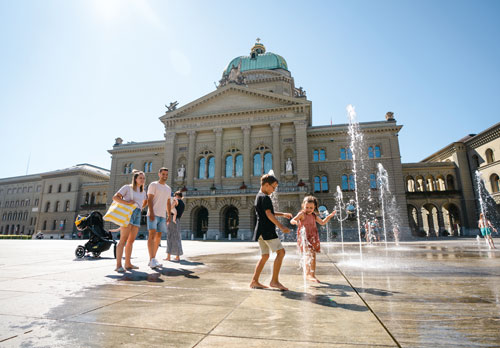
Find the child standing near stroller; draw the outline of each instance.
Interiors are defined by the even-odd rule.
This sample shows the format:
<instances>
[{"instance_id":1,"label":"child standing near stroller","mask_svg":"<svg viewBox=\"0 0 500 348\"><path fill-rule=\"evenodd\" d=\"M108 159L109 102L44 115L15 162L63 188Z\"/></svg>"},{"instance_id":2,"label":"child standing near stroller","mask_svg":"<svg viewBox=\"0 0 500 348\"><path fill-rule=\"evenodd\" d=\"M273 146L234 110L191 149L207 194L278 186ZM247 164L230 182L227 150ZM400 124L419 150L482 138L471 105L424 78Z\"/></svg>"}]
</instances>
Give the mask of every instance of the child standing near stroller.
<instances>
[{"instance_id":1,"label":"child standing near stroller","mask_svg":"<svg viewBox=\"0 0 500 348\"><path fill-rule=\"evenodd\" d=\"M322 220L319 216L318 209L318 200L313 196L308 196L303 199L301 211L289 222L294 225L298 225L297 234L297 242L300 253L305 254L304 257L307 257L305 270L307 279L318 283L320 282L316 276L316 253L321 252L320 245L320 240L318 230L316 224L325 225L331 218L335 216L336 212L335 210Z\"/></svg>"}]
</instances>

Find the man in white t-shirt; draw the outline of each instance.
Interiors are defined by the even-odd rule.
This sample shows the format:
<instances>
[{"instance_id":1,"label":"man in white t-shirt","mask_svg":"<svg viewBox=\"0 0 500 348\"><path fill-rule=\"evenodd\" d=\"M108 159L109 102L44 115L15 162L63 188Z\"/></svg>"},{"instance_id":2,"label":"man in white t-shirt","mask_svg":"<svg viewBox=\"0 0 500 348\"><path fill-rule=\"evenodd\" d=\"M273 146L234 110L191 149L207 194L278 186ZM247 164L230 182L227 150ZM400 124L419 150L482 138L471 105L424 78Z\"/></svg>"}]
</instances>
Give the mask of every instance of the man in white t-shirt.
<instances>
[{"instance_id":1,"label":"man in white t-shirt","mask_svg":"<svg viewBox=\"0 0 500 348\"><path fill-rule=\"evenodd\" d=\"M155 257L161 240L162 233L166 233L167 229L167 225L170 221L171 209L171 188L166 183L168 176L168 168L161 167L158 174L159 180L149 184L147 197L148 202L147 225L149 231L148 248L150 260L149 265L152 269L163 265L155 259Z\"/></svg>"}]
</instances>

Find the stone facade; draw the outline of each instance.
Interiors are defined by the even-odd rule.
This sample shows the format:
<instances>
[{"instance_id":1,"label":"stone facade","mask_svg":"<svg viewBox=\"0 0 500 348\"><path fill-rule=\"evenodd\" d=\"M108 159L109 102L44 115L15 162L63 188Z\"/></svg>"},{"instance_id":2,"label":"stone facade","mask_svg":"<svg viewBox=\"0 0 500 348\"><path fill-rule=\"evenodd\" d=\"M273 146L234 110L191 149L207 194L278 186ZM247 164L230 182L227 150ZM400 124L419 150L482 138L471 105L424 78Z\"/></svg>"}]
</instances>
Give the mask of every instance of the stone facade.
<instances>
[{"instance_id":1,"label":"stone facade","mask_svg":"<svg viewBox=\"0 0 500 348\"><path fill-rule=\"evenodd\" d=\"M0 215L2 219L0 223L0 234L33 234L40 231L48 238L71 238L75 231L74 222L77 215L90 210L98 210L104 213L106 206L106 197L109 180L109 172L105 169L86 164L81 164L73 167L40 174L19 177L0 179ZM86 193L89 193L89 201L85 201ZM91 197L95 198L89 205Z\"/></svg>"},{"instance_id":2,"label":"stone facade","mask_svg":"<svg viewBox=\"0 0 500 348\"><path fill-rule=\"evenodd\" d=\"M481 172L486 188L497 203L497 213L500 202L500 185L499 181L500 169L500 122L478 134L471 134L449 145L418 163L403 164L403 172L406 185L409 221L414 235L467 235L476 234L479 209L475 175L476 169Z\"/></svg>"}]
</instances>

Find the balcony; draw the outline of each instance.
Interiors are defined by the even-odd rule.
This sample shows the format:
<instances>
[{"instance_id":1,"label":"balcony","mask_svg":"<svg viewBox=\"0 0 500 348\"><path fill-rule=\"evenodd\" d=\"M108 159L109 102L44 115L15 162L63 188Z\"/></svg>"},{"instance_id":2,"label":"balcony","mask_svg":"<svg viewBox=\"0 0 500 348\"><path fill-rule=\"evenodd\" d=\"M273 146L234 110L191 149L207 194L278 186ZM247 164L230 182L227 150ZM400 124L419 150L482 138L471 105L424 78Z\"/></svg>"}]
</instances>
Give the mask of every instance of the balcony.
<instances>
[{"instance_id":1,"label":"balcony","mask_svg":"<svg viewBox=\"0 0 500 348\"><path fill-rule=\"evenodd\" d=\"M211 189L195 190L191 190L184 192L184 196L189 197L212 196L223 196L246 195L255 195L259 192L259 188L247 188L245 189ZM307 186L279 186L277 192L279 194L288 193L292 193L307 192Z\"/></svg>"},{"instance_id":2,"label":"balcony","mask_svg":"<svg viewBox=\"0 0 500 348\"><path fill-rule=\"evenodd\" d=\"M443 198L453 196L458 197L462 194L460 190L447 190L445 191L425 191L407 192L405 193L408 198Z\"/></svg>"}]
</instances>

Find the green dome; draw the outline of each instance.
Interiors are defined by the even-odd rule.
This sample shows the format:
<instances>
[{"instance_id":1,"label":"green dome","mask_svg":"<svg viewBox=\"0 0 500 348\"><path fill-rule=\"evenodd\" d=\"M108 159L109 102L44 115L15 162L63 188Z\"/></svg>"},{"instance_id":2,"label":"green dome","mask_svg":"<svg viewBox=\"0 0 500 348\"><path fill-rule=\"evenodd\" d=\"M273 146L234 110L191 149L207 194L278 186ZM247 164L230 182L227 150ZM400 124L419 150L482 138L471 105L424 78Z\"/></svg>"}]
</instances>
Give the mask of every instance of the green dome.
<instances>
[{"instance_id":1,"label":"green dome","mask_svg":"<svg viewBox=\"0 0 500 348\"><path fill-rule=\"evenodd\" d=\"M286 61L282 56L269 52L265 53L265 46L257 42L253 48L250 56L241 56L233 59L228 65L222 74L227 76L233 67L238 69L238 66L241 62L241 72L252 70L264 70L283 69L288 71L288 67Z\"/></svg>"}]
</instances>

